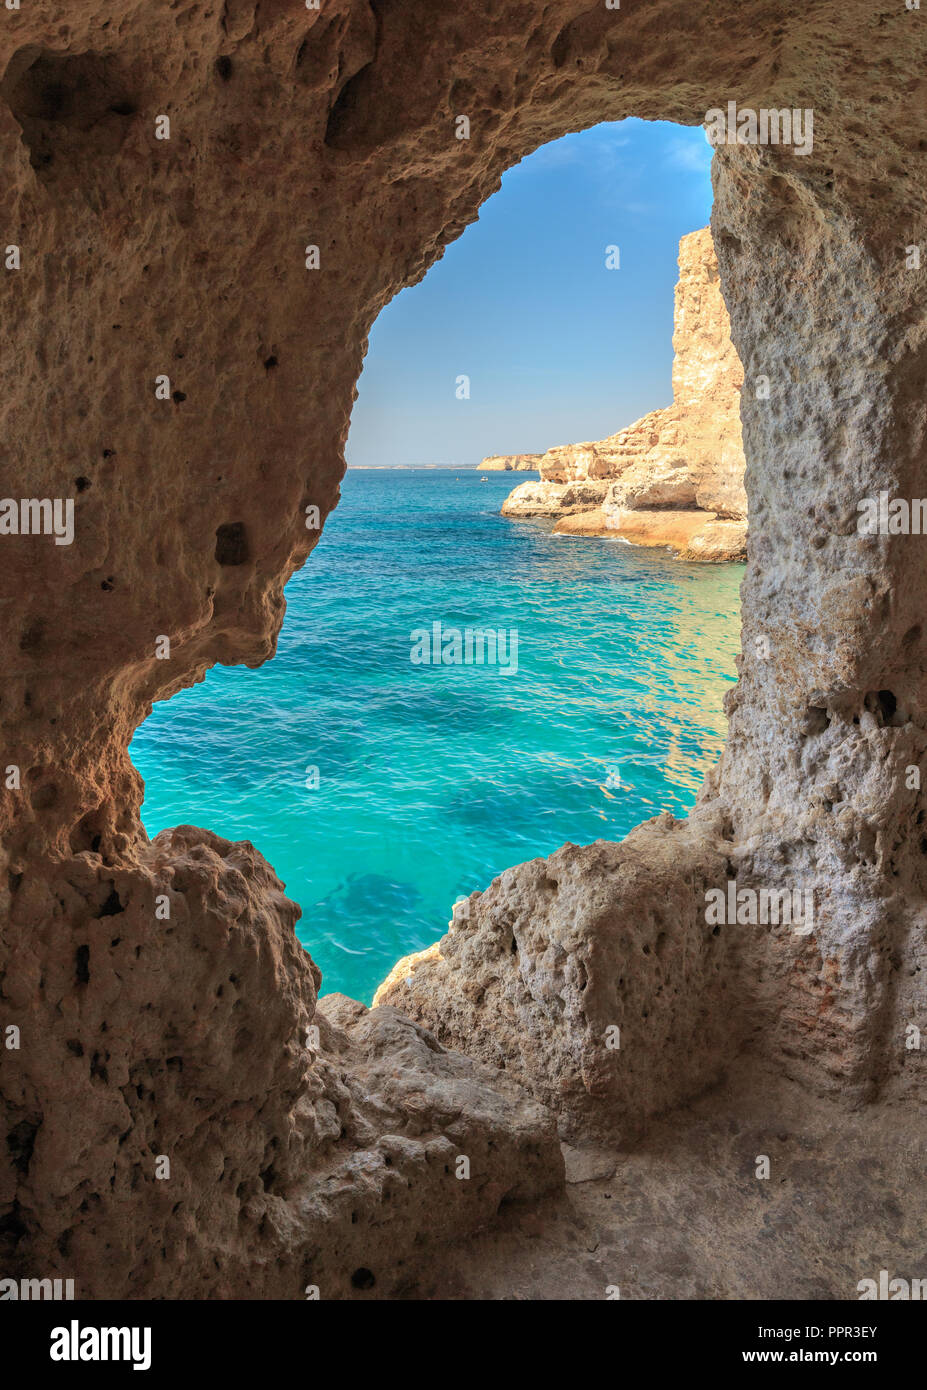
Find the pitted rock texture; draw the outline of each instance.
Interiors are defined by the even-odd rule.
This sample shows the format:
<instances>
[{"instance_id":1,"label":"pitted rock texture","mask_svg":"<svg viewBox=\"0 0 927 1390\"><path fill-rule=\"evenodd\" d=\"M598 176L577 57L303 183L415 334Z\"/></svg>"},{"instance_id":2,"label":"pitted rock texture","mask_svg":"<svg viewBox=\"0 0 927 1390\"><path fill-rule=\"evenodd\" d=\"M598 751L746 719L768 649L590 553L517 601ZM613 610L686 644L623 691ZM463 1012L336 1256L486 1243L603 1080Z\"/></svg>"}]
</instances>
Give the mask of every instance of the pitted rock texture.
<instances>
[{"instance_id":1,"label":"pitted rock texture","mask_svg":"<svg viewBox=\"0 0 927 1390\"><path fill-rule=\"evenodd\" d=\"M737 936L740 980L753 978L750 1044L808 1088L857 1105L891 1083L909 1114L922 1096L926 1051L904 1046L909 1023L924 1022L925 794L906 771L926 764L924 597L927 554L921 537L859 535L857 500L886 490L919 497L925 490L924 275L905 250L925 221L925 29L918 11L723 1L630 0L614 11L589 0L436 6L431 0L328 0L317 12L297 0L140 7L134 0L48 0L0 20L0 142L4 391L1 401L3 496L75 502L75 541L1 533L0 1234L5 1274L74 1275L82 1291L302 1297L301 1281L360 1293L348 1274L399 1264L406 1242L489 1219L501 1189L524 1195L560 1178L545 1116L470 1061L447 1059L411 1024L389 1014L386 1029L349 1009L313 1059L298 1041L318 987L292 933L294 912L253 852L186 828L150 845L139 816L143 789L126 750L154 702L198 681L214 662L258 664L271 656L284 617L283 585L317 542L336 499L356 382L371 324L403 286L415 284L500 185L501 174L548 139L626 115L693 124L734 96L756 108L814 104L814 152L799 158L787 147L724 147L715 154L712 229L733 338L748 386L741 400L750 524L742 661L721 762L690 822L697 864L715 854L720 836L739 882L814 886L821 894L813 936L749 929ZM647 836L679 922L665 924L672 958L700 939L701 884L687 852L674 869L643 831L634 846L642 869L621 899L622 921L646 893ZM444 1137L467 1153L494 1155L475 1197L446 1182ZM393 1224L381 1222L390 1135L409 1140L398 1163L407 1179ZM472 1049L513 1028L474 1001ZM664 989L646 1025L672 1038L679 1006ZM551 1093L558 1063L540 1045L530 1070ZM528 987L517 980L517 952L496 989L502 1006ZM563 1032L566 1089L591 1104ZM672 1104L677 1049L652 1073ZM152 1158L174 1153L170 1183L151 1178ZM155 889L167 885L173 918L156 916ZM456 139L455 116L471 115L471 139ZM156 117L170 116L170 140L156 140ZM406 1087L409 1067L422 1068L421 1087ZM171 379L167 400L155 395L157 377ZM6 1028L25 1023L18 1052Z\"/></svg>"},{"instance_id":2,"label":"pitted rock texture","mask_svg":"<svg viewBox=\"0 0 927 1390\"><path fill-rule=\"evenodd\" d=\"M375 1006L390 1005L426 1022L440 1039L504 1070L560 1114L565 1137L605 1130L622 1143L638 1138L649 1118L714 1082L743 1036L742 1006L731 963L735 928L722 933L706 923L703 907L706 888L725 880L727 847L667 815L633 833L620 845L601 841L587 847L567 845L551 856L505 871L483 894L473 894L438 945L401 961L375 996Z\"/></svg>"},{"instance_id":3,"label":"pitted rock texture","mask_svg":"<svg viewBox=\"0 0 927 1390\"><path fill-rule=\"evenodd\" d=\"M0 1171L0 1267L11 1276L73 1277L78 1297L156 1296L301 1298L310 1283L325 1297L353 1297L356 1270L370 1270L382 1293L396 1287L404 1259L425 1230L438 1239L485 1227L503 1200L557 1189L563 1175L553 1118L509 1081L444 1048L410 1020L330 996L316 1009L320 973L294 937L298 908L257 851L190 826L158 835L133 865L105 866L90 852L61 863L53 879L23 883L4 931L3 1025L19 1027L20 1046L4 1052L0 1074L10 1160ZM456 1175L460 1155L471 1163L467 1181Z\"/></svg>"},{"instance_id":4,"label":"pitted rock texture","mask_svg":"<svg viewBox=\"0 0 927 1390\"><path fill-rule=\"evenodd\" d=\"M745 557L747 502L743 484L744 463L739 416L743 371L730 337L730 323L719 285L718 267L709 228L681 238L674 315L673 405L651 413L603 441L551 448L540 460L541 484L521 484L503 504L502 513L508 516L562 515L572 519L577 507L557 508L561 490L566 484L592 483L605 489L586 509L593 514L583 523L573 519L555 529L572 534L616 534L634 543L670 545L691 560L738 560ZM697 509L699 528L658 514ZM717 529L718 520L739 523ZM701 540L701 528L716 527Z\"/></svg>"}]
</instances>

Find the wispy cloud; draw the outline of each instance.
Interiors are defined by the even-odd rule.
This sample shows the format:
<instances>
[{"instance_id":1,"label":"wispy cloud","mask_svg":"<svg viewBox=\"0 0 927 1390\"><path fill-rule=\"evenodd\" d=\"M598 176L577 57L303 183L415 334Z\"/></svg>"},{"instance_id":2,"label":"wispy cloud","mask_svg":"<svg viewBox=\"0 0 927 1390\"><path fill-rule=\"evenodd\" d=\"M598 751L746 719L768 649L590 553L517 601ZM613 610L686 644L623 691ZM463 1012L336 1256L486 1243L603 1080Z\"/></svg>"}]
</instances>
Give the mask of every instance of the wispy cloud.
<instances>
[{"instance_id":1,"label":"wispy cloud","mask_svg":"<svg viewBox=\"0 0 927 1390\"><path fill-rule=\"evenodd\" d=\"M668 141L665 158L669 167L685 172L694 172L702 175L709 170L713 153L713 149L704 138L675 137Z\"/></svg>"}]
</instances>

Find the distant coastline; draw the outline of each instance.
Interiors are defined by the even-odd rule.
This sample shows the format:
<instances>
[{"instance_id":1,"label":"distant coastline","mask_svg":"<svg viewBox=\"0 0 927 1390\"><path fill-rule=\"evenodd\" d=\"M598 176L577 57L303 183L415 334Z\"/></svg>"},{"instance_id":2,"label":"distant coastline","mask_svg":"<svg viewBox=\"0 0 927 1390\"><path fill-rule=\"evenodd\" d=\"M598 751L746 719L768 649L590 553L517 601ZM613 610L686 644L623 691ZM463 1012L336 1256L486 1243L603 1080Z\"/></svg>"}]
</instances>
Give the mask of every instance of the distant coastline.
<instances>
[{"instance_id":1,"label":"distant coastline","mask_svg":"<svg viewBox=\"0 0 927 1390\"><path fill-rule=\"evenodd\" d=\"M470 465L442 464L366 465L347 465L348 471L445 471L476 472L483 471L483 464ZM497 469L487 471L501 471Z\"/></svg>"}]
</instances>

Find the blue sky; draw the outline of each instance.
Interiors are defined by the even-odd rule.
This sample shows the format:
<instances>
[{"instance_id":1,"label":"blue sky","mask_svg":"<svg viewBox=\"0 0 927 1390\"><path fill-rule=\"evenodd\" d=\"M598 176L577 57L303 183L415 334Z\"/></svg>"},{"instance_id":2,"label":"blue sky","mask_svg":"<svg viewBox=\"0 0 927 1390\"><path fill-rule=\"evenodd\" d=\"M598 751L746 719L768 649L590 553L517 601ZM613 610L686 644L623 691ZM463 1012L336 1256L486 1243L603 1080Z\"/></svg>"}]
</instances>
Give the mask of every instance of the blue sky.
<instances>
[{"instance_id":1,"label":"blue sky","mask_svg":"<svg viewBox=\"0 0 927 1390\"><path fill-rule=\"evenodd\" d=\"M483 205L479 216L418 285L403 291L384 309L373 328L346 452L349 466L441 464L458 467L476 466L488 453L541 452L553 445L605 437L671 400L673 294L680 236L707 224L711 211L710 154L703 130L631 119L562 138L539 149L504 175L501 190ZM620 247L620 270L605 269L606 246ZM456 398L456 380L462 373L470 376L470 400Z\"/></svg>"}]
</instances>

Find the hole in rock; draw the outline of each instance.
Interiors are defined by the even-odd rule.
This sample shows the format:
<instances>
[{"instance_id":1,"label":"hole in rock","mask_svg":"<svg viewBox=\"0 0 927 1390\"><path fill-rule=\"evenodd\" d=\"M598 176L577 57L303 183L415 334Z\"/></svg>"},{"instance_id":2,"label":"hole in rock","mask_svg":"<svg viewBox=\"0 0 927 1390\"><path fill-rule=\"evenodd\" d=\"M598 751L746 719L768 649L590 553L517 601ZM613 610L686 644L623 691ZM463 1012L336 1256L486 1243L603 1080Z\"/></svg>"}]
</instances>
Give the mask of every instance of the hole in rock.
<instances>
[{"instance_id":1,"label":"hole in rock","mask_svg":"<svg viewBox=\"0 0 927 1390\"><path fill-rule=\"evenodd\" d=\"M40 620L30 624L21 634L19 644L20 651L28 653L38 650L41 646L44 634L44 623Z\"/></svg>"},{"instance_id":2,"label":"hole in rock","mask_svg":"<svg viewBox=\"0 0 927 1390\"><path fill-rule=\"evenodd\" d=\"M622 839L636 824L665 810L684 816L724 744L723 697L735 681L740 605L744 499L739 427L740 366L730 340L709 224L711 151L701 130L630 119L547 144L503 175L502 185L420 282L396 296L375 322L351 424L341 501L305 567L291 578L276 657L257 670L215 666L201 684L158 705L133 739L132 756L144 778L146 831L192 822L260 848L304 912L296 931L322 971L324 989L367 1001L400 958L442 937L456 901L487 887L505 869L573 844ZM346 147L357 139L355 97L368 80L362 67L344 85L330 117L327 143ZM696 427L717 434L719 466L697 471L684 449L652 452L650 434L682 439ZM216 529L215 562L238 567L252 559L245 521L229 521ZM721 537L715 561L693 559L695 537ZM541 490L536 508L506 502L520 485ZM306 503L314 502L313 441L306 440ZM636 460L633 477L618 467L623 446ZM519 951L508 926L499 936L500 951ZM469 929L460 907L454 930Z\"/></svg>"},{"instance_id":3,"label":"hole in rock","mask_svg":"<svg viewBox=\"0 0 927 1390\"><path fill-rule=\"evenodd\" d=\"M249 558L246 533L244 522L221 524L217 529L215 555L216 560L220 566L238 566L246 563Z\"/></svg>"},{"instance_id":4,"label":"hole in rock","mask_svg":"<svg viewBox=\"0 0 927 1390\"><path fill-rule=\"evenodd\" d=\"M22 1177L27 1174L34 1148L35 1140L39 1125L38 1121L23 1120L11 1129L7 1136L7 1147L12 1165Z\"/></svg>"},{"instance_id":5,"label":"hole in rock","mask_svg":"<svg viewBox=\"0 0 927 1390\"><path fill-rule=\"evenodd\" d=\"M78 984L84 984L89 983L89 958L90 950L89 945L84 944L78 947L75 954L75 976Z\"/></svg>"},{"instance_id":6,"label":"hole in rock","mask_svg":"<svg viewBox=\"0 0 927 1390\"><path fill-rule=\"evenodd\" d=\"M96 918L100 919L122 913L125 910L114 885L96 914Z\"/></svg>"},{"instance_id":7,"label":"hole in rock","mask_svg":"<svg viewBox=\"0 0 927 1390\"><path fill-rule=\"evenodd\" d=\"M364 1291L373 1288L376 1282L375 1277L369 1269L362 1267L355 1270L351 1277L351 1283L353 1288Z\"/></svg>"},{"instance_id":8,"label":"hole in rock","mask_svg":"<svg viewBox=\"0 0 927 1390\"><path fill-rule=\"evenodd\" d=\"M889 726L897 710L897 699L891 690L880 690L875 692L870 692L865 696L864 705L867 710L875 715L881 726Z\"/></svg>"},{"instance_id":9,"label":"hole in rock","mask_svg":"<svg viewBox=\"0 0 927 1390\"><path fill-rule=\"evenodd\" d=\"M70 839L71 851L76 854L83 851L98 852L102 843L102 837L105 826L105 818L103 807L85 815L72 832Z\"/></svg>"},{"instance_id":10,"label":"hole in rock","mask_svg":"<svg viewBox=\"0 0 927 1390\"><path fill-rule=\"evenodd\" d=\"M30 153L30 162L43 182L54 180L76 185L91 179L94 168L105 172L110 158L120 149L136 106L115 58L94 53L59 54L30 45L12 56L0 87L0 93L22 130L22 138Z\"/></svg>"}]
</instances>

